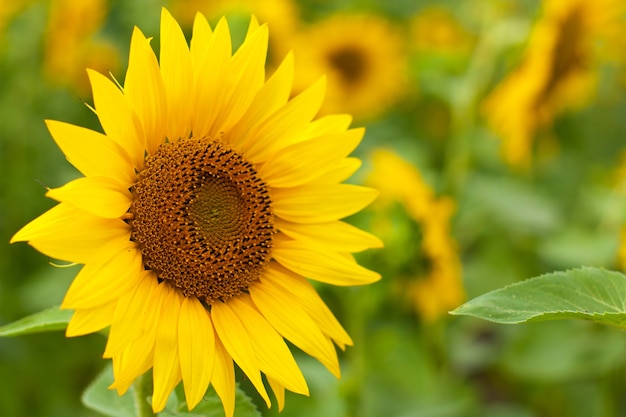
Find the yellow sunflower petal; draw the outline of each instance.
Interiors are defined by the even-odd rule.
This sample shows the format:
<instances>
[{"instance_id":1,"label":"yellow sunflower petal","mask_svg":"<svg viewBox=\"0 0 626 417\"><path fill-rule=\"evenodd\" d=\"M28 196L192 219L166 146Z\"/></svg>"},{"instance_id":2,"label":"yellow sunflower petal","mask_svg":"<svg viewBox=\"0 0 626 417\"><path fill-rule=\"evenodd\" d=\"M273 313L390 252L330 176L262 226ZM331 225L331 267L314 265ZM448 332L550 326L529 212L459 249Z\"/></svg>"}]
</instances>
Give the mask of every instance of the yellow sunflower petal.
<instances>
[{"instance_id":1,"label":"yellow sunflower petal","mask_svg":"<svg viewBox=\"0 0 626 417\"><path fill-rule=\"evenodd\" d=\"M246 374L268 406L269 408L271 403L262 381L258 362L255 351L255 347L252 342L248 331L242 322L237 313L232 307L230 302L222 303L217 303L212 305L212 317L216 332L228 353Z\"/></svg>"},{"instance_id":2,"label":"yellow sunflower petal","mask_svg":"<svg viewBox=\"0 0 626 417\"><path fill-rule=\"evenodd\" d=\"M306 241L319 247L320 249L325 248L336 251L359 252L371 248L379 248L383 247L383 242L375 236L354 226L339 220L325 223L307 224L290 222L280 218L275 218L275 224L277 229L291 238ZM332 235L332 239L327 238Z\"/></svg>"},{"instance_id":3,"label":"yellow sunflower petal","mask_svg":"<svg viewBox=\"0 0 626 417\"><path fill-rule=\"evenodd\" d=\"M195 71L195 76L199 75L197 70L209 56L212 31L211 28L206 19L201 13L197 13L194 20L192 37L190 43L190 54L191 52L192 65Z\"/></svg>"},{"instance_id":4,"label":"yellow sunflower petal","mask_svg":"<svg viewBox=\"0 0 626 417\"><path fill-rule=\"evenodd\" d=\"M158 325L154 351L153 378L154 387L152 401L152 408L155 413L159 412L164 409L168 398L173 389L181 381L181 371L179 358L178 335L178 330L179 314L183 296L177 291L171 288L166 284L161 284L166 288L162 289L168 293L164 298Z\"/></svg>"},{"instance_id":5,"label":"yellow sunflower petal","mask_svg":"<svg viewBox=\"0 0 626 417\"><path fill-rule=\"evenodd\" d=\"M185 297L181 305L178 329L178 341L181 372L183 380L187 405L190 410L199 403L207 389L213 372L215 349L215 337L212 322L205 307L195 298Z\"/></svg>"},{"instance_id":6,"label":"yellow sunflower petal","mask_svg":"<svg viewBox=\"0 0 626 417\"><path fill-rule=\"evenodd\" d=\"M160 67L167 99L167 112L168 116L167 137L173 140L188 136L191 131L191 117L193 110L191 97L193 93L193 75L191 55L184 35L180 27L167 10L162 7L161 20Z\"/></svg>"},{"instance_id":7,"label":"yellow sunflower petal","mask_svg":"<svg viewBox=\"0 0 626 417\"><path fill-rule=\"evenodd\" d=\"M88 70L89 79L92 87L95 110L103 129L108 137L114 141L124 149L137 169L142 169L144 164L145 140L142 123L122 91L113 82L103 75L93 70Z\"/></svg>"},{"instance_id":8,"label":"yellow sunflower petal","mask_svg":"<svg viewBox=\"0 0 626 417\"><path fill-rule=\"evenodd\" d=\"M104 254L100 258L86 264L81 270L71 284L64 298L61 308L66 309L79 309L94 308L118 299L139 283L139 277L142 267L141 253L134 246L126 246L121 251L103 250Z\"/></svg>"},{"instance_id":9,"label":"yellow sunflower petal","mask_svg":"<svg viewBox=\"0 0 626 417\"><path fill-rule=\"evenodd\" d=\"M130 206L132 196L127 186L115 180L107 177L82 177L68 183L61 187L49 190L46 194L47 197L69 204L95 215L106 218L119 218L126 212Z\"/></svg>"},{"instance_id":10,"label":"yellow sunflower petal","mask_svg":"<svg viewBox=\"0 0 626 417\"><path fill-rule=\"evenodd\" d=\"M360 159L353 157L349 157L327 172L316 178L311 182L317 184L335 184L343 182L349 178L361 167L362 163Z\"/></svg>"},{"instance_id":11,"label":"yellow sunflower petal","mask_svg":"<svg viewBox=\"0 0 626 417\"><path fill-rule=\"evenodd\" d=\"M274 378L286 388L293 392L308 395L309 391L303 376L290 351L280 334L275 330L256 308L249 295L244 294L231 299L226 303L239 318L248 332L262 371Z\"/></svg>"},{"instance_id":12,"label":"yellow sunflower petal","mask_svg":"<svg viewBox=\"0 0 626 417\"><path fill-rule=\"evenodd\" d=\"M267 379L270 386L274 394L278 404L278 410L280 413L284 409L285 399L285 388L278 381L273 378L268 376Z\"/></svg>"},{"instance_id":13,"label":"yellow sunflower petal","mask_svg":"<svg viewBox=\"0 0 626 417\"><path fill-rule=\"evenodd\" d=\"M345 345L352 345L353 343L350 337L320 297L313 286L304 278L273 262L266 272L263 278L265 282L270 281L276 286L281 288L286 292L291 294L292 298L298 301L316 323L322 331L330 337L343 349Z\"/></svg>"},{"instance_id":14,"label":"yellow sunflower petal","mask_svg":"<svg viewBox=\"0 0 626 417\"><path fill-rule=\"evenodd\" d=\"M352 116L348 114L332 114L330 115L326 115L311 122L307 127L303 134L306 137L316 137L318 136L343 132L347 130L352 122Z\"/></svg>"},{"instance_id":15,"label":"yellow sunflower petal","mask_svg":"<svg viewBox=\"0 0 626 417\"><path fill-rule=\"evenodd\" d=\"M62 122L50 120L46 120L46 124L51 135L70 163L86 176L102 176L114 178L123 183L131 184L135 178L135 174L132 162L125 150L106 136L92 130Z\"/></svg>"},{"instance_id":16,"label":"yellow sunflower petal","mask_svg":"<svg viewBox=\"0 0 626 417\"><path fill-rule=\"evenodd\" d=\"M167 109L163 82L156 57L148 41L139 28L135 27L132 33L128 67L124 83L124 94L130 102L142 124L145 137L144 145L150 154L154 153L159 144L164 141L166 133Z\"/></svg>"},{"instance_id":17,"label":"yellow sunflower petal","mask_svg":"<svg viewBox=\"0 0 626 417\"><path fill-rule=\"evenodd\" d=\"M192 122L192 129L195 137L210 137L213 132L214 124L220 110L227 111L227 109L221 109L223 85L232 75L227 73L228 64L231 60L231 39L227 21L222 17L208 40L208 45L198 43L198 48L206 49L206 56L200 62L194 63L195 86L194 84L195 98L194 104L196 109L195 116ZM203 17L199 14L196 20L202 21Z\"/></svg>"},{"instance_id":18,"label":"yellow sunflower petal","mask_svg":"<svg viewBox=\"0 0 626 417\"><path fill-rule=\"evenodd\" d=\"M257 126L274 112L286 104L291 93L293 80L294 63L293 54L289 53L266 83L261 88L250 105L244 117L233 128L230 133L230 142L239 149L243 149L244 144L253 137L253 132Z\"/></svg>"},{"instance_id":19,"label":"yellow sunflower petal","mask_svg":"<svg viewBox=\"0 0 626 417\"><path fill-rule=\"evenodd\" d=\"M378 195L378 191L370 188L349 184L312 184L294 188L276 189L272 191L273 206L276 215L292 222L301 223L320 223L334 221L356 213L371 203Z\"/></svg>"},{"instance_id":20,"label":"yellow sunflower petal","mask_svg":"<svg viewBox=\"0 0 626 417\"><path fill-rule=\"evenodd\" d=\"M140 338L154 341L156 325L160 310L160 303L161 289L158 285L157 277L153 272L142 270L139 274L135 288L120 297L117 304L103 357L110 359Z\"/></svg>"},{"instance_id":21,"label":"yellow sunflower petal","mask_svg":"<svg viewBox=\"0 0 626 417\"><path fill-rule=\"evenodd\" d=\"M119 396L124 395L136 378L148 371L152 366L154 354L154 339L149 346L140 339L127 346L123 351L112 358L113 371L115 380L108 388L117 390Z\"/></svg>"},{"instance_id":22,"label":"yellow sunflower petal","mask_svg":"<svg viewBox=\"0 0 626 417\"><path fill-rule=\"evenodd\" d=\"M269 159L262 167L259 172L270 187L294 187L307 183L336 166L338 162L348 156L358 145L364 133L364 129L354 129L339 133L330 134L300 142L283 149Z\"/></svg>"},{"instance_id":23,"label":"yellow sunflower petal","mask_svg":"<svg viewBox=\"0 0 626 417\"><path fill-rule=\"evenodd\" d=\"M219 337L215 337L215 360L213 374L211 378L211 382L223 405L226 417L233 417L235 404L235 377L233 360L221 342Z\"/></svg>"},{"instance_id":24,"label":"yellow sunflower petal","mask_svg":"<svg viewBox=\"0 0 626 417\"><path fill-rule=\"evenodd\" d=\"M167 293L163 285L159 285L156 279L156 275L151 271L146 271L141 278L149 284L141 286L137 296L144 295L145 307L142 318L135 327L129 324L129 329L136 332L134 340L129 342L127 346L120 351L114 351L111 357L113 361L115 381L110 388L116 388L119 392L123 392L137 378L153 366L155 344L163 303Z\"/></svg>"},{"instance_id":25,"label":"yellow sunflower petal","mask_svg":"<svg viewBox=\"0 0 626 417\"><path fill-rule=\"evenodd\" d=\"M297 142L302 139L301 132L317 113L323 100L326 86L325 78L323 76L320 80L291 100L265 120L250 137L244 150L249 160L256 162L262 162L268 159L270 155L285 147Z\"/></svg>"},{"instance_id":26,"label":"yellow sunflower petal","mask_svg":"<svg viewBox=\"0 0 626 417\"><path fill-rule=\"evenodd\" d=\"M229 71L232 75L223 81L231 83L224 86L226 89L221 111L218 115L213 131L218 132L229 131L235 123L240 120L252 102L257 92L262 86L265 80L265 60L267 51L268 35L267 25L263 25L251 34L233 56Z\"/></svg>"},{"instance_id":27,"label":"yellow sunflower petal","mask_svg":"<svg viewBox=\"0 0 626 417\"><path fill-rule=\"evenodd\" d=\"M287 292L269 280L262 280L249 288L250 294L254 303L272 326L284 337L308 354L318 359L336 376L340 377L339 365L335 349L332 344L302 307L302 305Z\"/></svg>"},{"instance_id":28,"label":"yellow sunflower petal","mask_svg":"<svg viewBox=\"0 0 626 417\"><path fill-rule=\"evenodd\" d=\"M64 203L60 203L25 226L12 237L11 242L26 241L39 251L52 258L85 264L93 257L95 252L100 248L111 243L121 243L129 240L130 234L129 226L120 219L107 219L93 215Z\"/></svg>"},{"instance_id":29,"label":"yellow sunflower petal","mask_svg":"<svg viewBox=\"0 0 626 417\"><path fill-rule=\"evenodd\" d=\"M116 302L111 302L94 308L75 310L65 332L67 337L81 336L99 331L110 325L114 310L116 306Z\"/></svg>"}]
</instances>

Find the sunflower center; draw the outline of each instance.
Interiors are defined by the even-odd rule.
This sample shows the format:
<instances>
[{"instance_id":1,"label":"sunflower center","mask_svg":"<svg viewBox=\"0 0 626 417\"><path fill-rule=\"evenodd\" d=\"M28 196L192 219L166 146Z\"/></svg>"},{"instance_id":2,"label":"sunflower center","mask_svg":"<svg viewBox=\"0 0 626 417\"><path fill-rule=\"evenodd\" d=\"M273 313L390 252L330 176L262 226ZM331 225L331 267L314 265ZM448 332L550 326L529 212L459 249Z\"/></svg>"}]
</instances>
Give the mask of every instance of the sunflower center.
<instances>
[{"instance_id":1,"label":"sunflower center","mask_svg":"<svg viewBox=\"0 0 626 417\"><path fill-rule=\"evenodd\" d=\"M258 279L265 265L269 262L274 231L272 207L266 185L259 177L252 164L226 145L210 140L192 138L162 144L154 155L147 157L145 169L139 173L137 181L132 190L131 218L132 238L140 247L145 268L154 270L160 279L168 282L188 297L194 296L207 304L226 300L243 292Z\"/></svg>"},{"instance_id":2,"label":"sunflower center","mask_svg":"<svg viewBox=\"0 0 626 417\"><path fill-rule=\"evenodd\" d=\"M365 73L366 61L362 51L351 47L345 47L333 51L329 56L329 61L332 67L336 69L340 75L344 83L348 85L355 85L361 80Z\"/></svg>"}]
</instances>

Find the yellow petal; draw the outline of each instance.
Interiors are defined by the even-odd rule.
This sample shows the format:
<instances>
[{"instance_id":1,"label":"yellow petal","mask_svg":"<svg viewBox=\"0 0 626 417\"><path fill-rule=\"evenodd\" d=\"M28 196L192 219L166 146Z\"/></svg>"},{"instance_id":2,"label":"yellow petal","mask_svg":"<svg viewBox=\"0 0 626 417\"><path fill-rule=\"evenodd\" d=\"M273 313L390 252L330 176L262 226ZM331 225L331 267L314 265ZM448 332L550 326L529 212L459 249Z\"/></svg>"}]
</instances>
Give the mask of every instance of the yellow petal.
<instances>
[{"instance_id":1,"label":"yellow petal","mask_svg":"<svg viewBox=\"0 0 626 417\"><path fill-rule=\"evenodd\" d=\"M158 284L157 276L152 272L144 270L139 273L138 281L133 291L127 291L119 300L116 308L103 357L108 358L113 358L115 354L120 353L139 338L146 339L150 336L153 344L156 333L156 325L160 310L160 299L162 291Z\"/></svg>"},{"instance_id":2,"label":"yellow petal","mask_svg":"<svg viewBox=\"0 0 626 417\"><path fill-rule=\"evenodd\" d=\"M213 371L215 351L215 337L212 322L205 308L197 298L185 297L181 306L178 328L178 340L181 371L188 408L190 410L198 404L207 390Z\"/></svg>"},{"instance_id":3,"label":"yellow petal","mask_svg":"<svg viewBox=\"0 0 626 417\"><path fill-rule=\"evenodd\" d=\"M162 7L161 22L160 67L167 99L167 112L168 116L167 137L174 141L180 138L187 137L191 131L191 119L193 112L192 102L193 86L193 75L191 55L184 35L180 27L167 10Z\"/></svg>"},{"instance_id":4,"label":"yellow petal","mask_svg":"<svg viewBox=\"0 0 626 417\"><path fill-rule=\"evenodd\" d=\"M262 167L259 172L270 187L295 187L309 182L335 167L357 147L364 133L364 129L354 129L340 133L330 134L300 142L283 149L269 159Z\"/></svg>"},{"instance_id":5,"label":"yellow petal","mask_svg":"<svg viewBox=\"0 0 626 417\"><path fill-rule=\"evenodd\" d=\"M86 176L103 176L113 178L122 183L131 184L135 179L134 167L126 151L119 145L106 136L92 130L59 121L46 120L46 124L51 135L70 163Z\"/></svg>"},{"instance_id":6,"label":"yellow petal","mask_svg":"<svg viewBox=\"0 0 626 417\"><path fill-rule=\"evenodd\" d=\"M218 337L215 337L215 360L213 374L211 378L211 382L223 405L226 417L233 417L235 404L235 378L233 361Z\"/></svg>"},{"instance_id":7,"label":"yellow petal","mask_svg":"<svg viewBox=\"0 0 626 417\"><path fill-rule=\"evenodd\" d=\"M64 298L61 308L66 309L81 309L92 308L115 301L128 292L133 291L135 286L139 283L140 274L143 268L141 254L138 249L130 244L120 250L104 250L101 256L86 264L81 270L71 284Z\"/></svg>"},{"instance_id":8,"label":"yellow petal","mask_svg":"<svg viewBox=\"0 0 626 417\"><path fill-rule=\"evenodd\" d=\"M214 32L210 35L207 45L198 41L198 47L206 50L206 54L199 63L194 61L194 76L195 80L194 89L194 94L195 117L192 122L192 130L195 137L210 137L212 133L220 134L214 131L215 121L220 111L224 111L223 106L223 96L224 84L233 76L227 72L232 50L230 32L226 21L223 17L218 23ZM196 20L201 22L203 18L199 17ZM204 25L199 23L200 28Z\"/></svg>"},{"instance_id":9,"label":"yellow petal","mask_svg":"<svg viewBox=\"0 0 626 417\"><path fill-rule=\"evenodd\" d=\"M284 409L285 399L285 389L278 381L271 377L267 376L268 382L274 394L278 404L278 411L280 412Z\"/></svg>"},{"instance_id":10,"label":"yellow petal","mask_svg":"<svg viewBox=\"0 0 626 417\"><path fill-rule=\"evenodd\" d=\"M46 194L47 197L69 204L95 215L106 218L119 218L126 212L130 206L132 196L129 190L129 186L107 177L83 177L72 181L61 187L54 189L50 189Z\"/></svg>"},{"instance_id":11,"label":"yellow petal","mask_svg":"<svg viewBox=\"0 0 626 417\"><path fill-rule=\"evenodd\" d=\"M124 83L124 93L142 124L145 140L144 145L149 154L153 154L159 145L164 142L167 125L167 107L163 82L156 57L148 41L139 28L135 27L132 33L128 67Z\"/></svg>"},{"instance_id":12,"label":"yellow petal","mask_svg":"<svg viewBox=\"0 0 626 417\"><path fill-rule=\"evenodd\" d=\"M141 286L142 292L138 293L139 298L143 292L145 306L140 320L136 323L128 323L128 330L134 333L130 335L134 340L129 342L122 350L111 350L108 343L106 352L110 350L114 366L115 381L110 388L115 388L120 392L124 392L133 381L153 366L155 343L164 299L167 294L164 286L158 284L156 274L152 271L146 271L142 276L142 283L148 284ZM112 328L120 323L116 316Z\"/></svg>"},{"instance_id":13,"label":"yellow petal","mask_svg":"<svg viewBox=\"0 0 626 417\"><path fill-rule=\"evenodd\" d=\"M320 80L291 100L261 123L247 141L244 151L249 160L255 163L266 161L272 154L285 147L303 140L302 131L318 112L323 101L326 85L325 77Z\"/></svg>"},{"instance_id":14,"label":"yellow petal","mask_svg":"<svg viewBox=\"0 0 626 417\"><path fill-rule=\"evenodd\" d=\"M278 217L275 220L275 225L279 231L294 239L306 241L319 247L320 249L325 248L335 251L348 252L357 252L372 248L379 248L383 247L382 241L377 237L354 226L339 220L325 223L307 224L290 222Z\"/></svg>"},{"instance_id":15,"label":"yellow petal","mask_svg":"<svg viewBox=\"0 0 626 417\"><path fill-rule=\"evenodd\" d=\"M305 277L330 284L343 286L368 284L380 280L380 275L359 265L354 261L341 254L327 250L321 250L311 245L298 241L291 241L276 239L275 245L272 249L273 258L287 268Z\"/></svg>"},{"instance_id":16,"label":"yellow petal","mask_svg":"<svg viewBox=\"0 0 626 417\"><path fill-rule=\"evenodd\" d=\"M303 134L304 137L316 137L324 135L340 133L346 131L352 122L352 116L348 114L329 114L331 115L326 115L315 120L308 124Z\"/></svg>"},{"instance_id":17,"label":"yellow petal","mask_svg":"<svg viewBox=\"0 0 626 417\"><path fill-rule=\"evenodd\" d=\"M306 353L318 359L336 376L340 376L339 365L335 348L304 309L300 303L287 292L269 280L260 279L261 281L250 287L249 291L253 301L263 315L268 321L280 334Z\"/></svg>"},{"instance_id":18,"label":"yellow petal","mask_svg":"<svg viewBox=\"0 0 626 417\"><path fill-rule=\"evenodd\" d=\"M114 382L107 388L112 389L116 389L119 395L123 395L130 387L136 378L148 371L152 367L154 354L154 342L146 351L141 347L146 345L140 339L125 348L122 352L115 355L112 359L113 364Z\"/></svg>"},{"instance_id":19,"label":"yellow petal","mask_svg":"<svg viewBox=\"0 0 626 417\"><path fill-rule=\"evenodd\" d=\"M65 333L67 337L81 336L99 331L110 325L112 320L114 311L117 303L115 301L93 308L76 310L73 314L67 327Z\"/></svg>"},{"instance_id":20,"label":"yellow petal","mask_svg":"<svg viewBox=\"0 0 626 417\"><path fill-rule=\"evenodd\" d=\"M293 299L296 300L316 323L321 330L335 341L342 349L347 345L353 345L352 340L320 297L315 289L305 278L290 271L276 263L272 262L266 270L263 279L264 282L270 281L276 286L282 288L282 290L290 294Z\"/></svg>"},{"instance_id":21,"label":"yellow petal","mask_svg":"<svg viewBox=\"0 0 626 417\"><path fill-rule=\"evenodd\" d=\"M337 165L337 166L311 181L316 184L335 184L343 182L349 178L360 168L362 163L360 159L352 157L348 157Z\"/></svg>"},{"instance_id":22,"label":"yellow petal","mask_svg":"<svg viewBox=\"0 0 626 417\"><path fill-rule=\"evenodd\" d=\"M157 330L154 353L153 376L153 387L152 408L155 413L162 411L165 407L168 398L173 389L181 381L181 372L179 359L178 340L178 330L179 314L183 296L176 290L169 287L169 284L162 283L163 289L166 293L164 298Z\"/></svg>"},{"instance_id":23,"label":"yellow petal","mask_svg":"<svg viewBox=\"0 0 626 417\"><path fill-rule=\"evenodd\" d=\"M230 301L223 303L216 303L212 305L211 314L217 335L228 353L244 372L248 377L266 403L269 408L271 403L262 381L260 371L260 366L255 352L256 346L253 345L248 331L232 307Z\"/></svg>"},{"instance_id":24,"label":"yellow petal","mask_svg":"<svg viewBox=\"0 0 626 417\"><path fill-rule=\"evenodd\" d=\"M264 373L274 378L283 386L293 392L308 395L308 388L305 380L287 345L281 336L260 313L255 306L249 295L243 294L240 296L231 298L227 303L232 310L240 319L247 331L261 368Z\"/></svg>"},{"instance_id":25,"label":"yellow petal","mask_svg":"<svg viewBox=\"0 0 626 417\"><path fill-rule=\"evenodd\" d=\"M252 102L256 94L262 86L265 80L265 63L268 41L268 28L264 24L250 35L233 56L228 71L230 75L223 80L224 96L220 111L213 128L213 134L229 131L235 123L239 121Z\"/></svg>"},{"instance_id":26,"label":"yellow petal","mask_svg":"<svg viewBox=\"0 0 626 417\"><path fill-rule=\"evenodd\" d=\"M248 108L246 113L230 132L230 142L239 150L245 153L245 144L254 137L254 133L259 124L280 108L286 104L288 100L292 90L294 71L294 63L293 54L289 53L267 82L261 88Z\"/></svg>"},{"instance_id":27,"label":"yellow petal","mask_svg":"<svg viewBox=\"0 0 626 417\"><path fill-rule=\"evenodd\" d=\"M210 40L212 33L212 31L206 19L201 13L197 13L195 17L193 25L192 36L190 43L190 50L192 62L192 65L195 71L194 74L199 75L198 70L205 60L209 58L210 46Z\"/></svg>"},{"instance_id":28,"label":"yellow petal","mask_svg":"<svg viewBox=\"0 0 626 417\"><path fill-rule=\"evenodd\" d=\"M122 91L110 80L103 75L93 70L87 70L92 88L95 109L101 124L107 136L119 145L126 151L134 165L139 170L144 169L145 137L141 121Z\"/></svg>"},{"instance_id":29,"label":"yellow petal","mask_svg":"<svg viewBox=\"0 0 626 417\"><path fill-rule=\"evenodd\" d=\"M104 246L110 244L123 244L130 239L130 228L124 221L117 219L107 219L93 215L64 203L60 203L26 225L12 237L11 242L26 241L39 251L52 258L85 264Z\"/></svg>"},{"instance_id":30,"label":"yellow petal","mask_svg":"<svg viewBox=\"0 0 626 417\"><path fill-rule=\"evenodd\" d=\"M359 211L371 203L378 195L378 191L370 188L349 184L311 184L293 188L285 188L273 189L271 193L274 211L277 216L289 221L299 223L321 223L333 221L346 217Z\"/></svg>"}]
</instances>

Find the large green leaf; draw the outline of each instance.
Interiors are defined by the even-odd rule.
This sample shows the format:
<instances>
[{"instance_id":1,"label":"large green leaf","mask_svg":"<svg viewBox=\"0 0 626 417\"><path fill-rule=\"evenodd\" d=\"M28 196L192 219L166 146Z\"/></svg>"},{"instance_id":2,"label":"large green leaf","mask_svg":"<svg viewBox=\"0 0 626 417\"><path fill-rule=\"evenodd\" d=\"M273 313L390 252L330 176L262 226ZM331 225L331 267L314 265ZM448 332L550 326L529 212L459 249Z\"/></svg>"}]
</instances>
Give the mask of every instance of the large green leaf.
<instances>
[{"instance_id":1,"label":"large green leaf","mask_svg":"<svg viewBox=\"0 0 626 417\"><path fill-rule=\"evenodd\" d=\"M473 316L495 322L509 324L573 318L626 327L626 276L620 273L597 268L583 267L583 268L551 273L514 284L485 294L469 301L450 313L452 314Z\"/></svg>"},{"instance_id":2,"label":"large green leaf","mask_svg":"<svg viewBox=\"0 0 626 417\"><path fill-rule=\"evenodd\" d=\"M104 415L114 417L133 417L136 415L133 394L134 387L131 387L125 395L119 396L117 391L108 389L113 381L113 374L111 365L109 363L105 368L91 384L87 387L82 396L82 401L85 406Z\"/></svg>"},{"instance_id":3,"label":"large green leaf","mask_svg":"<svg viewBox=\"0 0 626 417\"><path fill-rule=\"evenodd\" d=\"M0 327L0 336L15 336L49 331L62 330L66 328L72 315L72 311L65 310L61 310L56 306L28 316Z\"/></svg>"}]
</instances>

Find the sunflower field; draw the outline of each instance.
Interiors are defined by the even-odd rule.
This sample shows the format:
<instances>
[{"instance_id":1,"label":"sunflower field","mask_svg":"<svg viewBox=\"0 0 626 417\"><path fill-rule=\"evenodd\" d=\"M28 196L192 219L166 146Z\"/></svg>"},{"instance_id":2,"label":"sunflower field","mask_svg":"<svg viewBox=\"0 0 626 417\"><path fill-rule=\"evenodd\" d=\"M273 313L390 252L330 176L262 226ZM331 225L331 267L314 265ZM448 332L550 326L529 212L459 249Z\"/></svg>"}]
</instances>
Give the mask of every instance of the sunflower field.
<instances>
[{"instance_id":1,"label":"sunflower field","mask_svg":"<svg viewBox=\"0 0 626 417\"><path fill-rule=\"evenodd\" d=\"M626 0L0 0L0 359L0 416L223 417L615 417L626 416L626 27Z\"/></svg>"}]
</instances>

